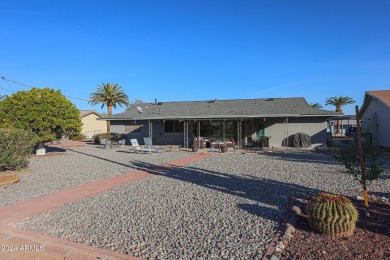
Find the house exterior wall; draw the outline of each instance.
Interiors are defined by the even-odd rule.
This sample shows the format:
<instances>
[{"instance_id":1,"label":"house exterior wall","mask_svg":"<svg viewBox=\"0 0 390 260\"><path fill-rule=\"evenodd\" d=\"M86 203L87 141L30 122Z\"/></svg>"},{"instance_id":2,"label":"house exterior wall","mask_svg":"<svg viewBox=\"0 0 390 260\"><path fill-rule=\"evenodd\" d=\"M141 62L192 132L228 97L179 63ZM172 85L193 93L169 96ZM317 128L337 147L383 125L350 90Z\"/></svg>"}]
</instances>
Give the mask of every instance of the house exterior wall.
<instances>
[{"instance_id":1,"label":"house exterior wall","mask_svg":"<svg viewBox=\"0 0 390 260\"><path fill-rule=\"evenodd\" d=\"M380 146L390 148L390 108L381 102L374 99L369 104L361 117L362 123L362 129L366 130L372 134L373 143L374 141Z\"/></svg>"},{"instance_id":2,"label":"house exterior wall","mask_svg":"<svg viewBox=\"0 0 390 260\"><path fill-rule=\"evenodd\" d=\"M288 118L288 125L282 122L286 119L285 118L267 119L266 120L260 119L252 120L253 124L248 122L246 138L243 130L242 135L242 144L246 144L252 140L257 139L257 134L261 125L265 127L265 135L270 137L270 146L279 147L286 145L293 146L293 135L299 132L303 132L309 134L312 138L312 146L326 145L327 136L326 131L327 123L326 118L312 118ZM153 139L153 144L160 145L184 145L184 133L165 133L165 128L164 123L161 119L160 121L152 121ZM144 144L143 138L149 136L149 126L148 121L141 121L141 133L127 133L127 143L130 143L130 139L136 138L139 144ZM126 121L111 121L111 132L124 133ZM192 145L193 121L191 121L189 129L189 145Z\"/></svg>"},{"instance_id":3,"label":"house exterior wall","mask_svg":"<svg viewBox=\"0 0 390 260\"><path fill-rule=\"evenodd\" d=\"M288 118L288 124L284 122L285 118L279 118L275 119L267 119L264 122L265 127L266 135L270 137L269 141L270 145L276 147L289 146L293 146L293 136L298 133L301 132L305 133L311 136L312 146L326 145L327 137L326 131L327 125L326 118Z\"/></svg>"},{"instance_id":4,"label":"house exterior wall","mask_svg":"<svg viewBox=\"0 0 390 260\"><path fill-rule=\"evenodd\" d=\"M152 140L153 144L158 145L183 145L184 141L184 133L164 133L164 125L163 121L152 121ZM125 128L126 120L121 120L119 121L111 121L111 132L116 133L126 133L127 137L126 143L130 143L130 139L136 139L140 145L144 145L144 137L149 137L149 121L138 121L141 126L141 133L137 133L125 132Z\"/></svg>"},{"instance_id":5,"label":"house exterior wall","mask_svg":"<svg viewBox=\"0 0 390 260\"><path fill-rule=\"evenodd\" d=\"M92 113L81 118L82 126L82 128L81 133L85 135L88 138L92 138L93 135L100 133L106 133L107 131L107 126L106 121L101 121L96 119L101 118L97 115Z\"/></svg>"}]
</instances>

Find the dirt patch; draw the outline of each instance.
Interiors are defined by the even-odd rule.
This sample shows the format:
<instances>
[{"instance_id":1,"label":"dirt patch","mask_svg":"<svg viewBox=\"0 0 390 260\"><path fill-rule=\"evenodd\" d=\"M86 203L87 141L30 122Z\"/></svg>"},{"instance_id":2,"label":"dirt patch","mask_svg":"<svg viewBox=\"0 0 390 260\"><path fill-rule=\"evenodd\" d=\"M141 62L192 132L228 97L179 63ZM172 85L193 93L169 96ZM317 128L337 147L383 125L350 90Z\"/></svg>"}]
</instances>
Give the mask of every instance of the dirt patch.
<instances>
[{"instance_id":1,"label":"dirt patch","mask_svg":"<svg viewBox=\"0 0 390 260\"><path fill-rule=\"evenodd\" d=\"M364 202L355 198L350 198L359 212L359 217L354 235L347 238L333 240L312 231L305 217L299 217L295 226L294 236L290 241L288 246L282 253L276 254L281 259L390 259L390 252L389 248L390 242L390 203L388 200L373 196L370 196L369 211L369 217L365 215L364 206Z\"/></svg>"},{"instance_id":2,"label":"dirt patch","mask_svg":"<svg viewBox=\"0 0 390 260\"><path fill-rule=\"evenodd\" d=\"M9 175L7 176L0 176L0 186L2 187L10 185L19 181L20 179L20 177L16 175Z\"/></svg>"}]
</instances>

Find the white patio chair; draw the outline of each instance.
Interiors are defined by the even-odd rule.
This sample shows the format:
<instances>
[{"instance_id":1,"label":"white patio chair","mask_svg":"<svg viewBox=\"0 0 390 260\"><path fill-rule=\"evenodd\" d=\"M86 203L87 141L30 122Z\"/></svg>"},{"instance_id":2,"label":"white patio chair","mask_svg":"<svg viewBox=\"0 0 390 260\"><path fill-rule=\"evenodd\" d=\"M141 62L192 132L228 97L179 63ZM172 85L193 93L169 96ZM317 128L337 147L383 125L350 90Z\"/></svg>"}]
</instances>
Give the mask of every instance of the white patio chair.
<instances>
[{"instance_id":1,"label":"white patio chair","mask_svg":"<svg viewBox=\"0 0 390 260\"><path fill-rule=\"evenodd\" d=\"M130 139L131 144L133 148L134 148L136 153L151 153L152 151L153 150L147 147L141 147L138 143L137 139Z\"/></svg>"}]
</instances>

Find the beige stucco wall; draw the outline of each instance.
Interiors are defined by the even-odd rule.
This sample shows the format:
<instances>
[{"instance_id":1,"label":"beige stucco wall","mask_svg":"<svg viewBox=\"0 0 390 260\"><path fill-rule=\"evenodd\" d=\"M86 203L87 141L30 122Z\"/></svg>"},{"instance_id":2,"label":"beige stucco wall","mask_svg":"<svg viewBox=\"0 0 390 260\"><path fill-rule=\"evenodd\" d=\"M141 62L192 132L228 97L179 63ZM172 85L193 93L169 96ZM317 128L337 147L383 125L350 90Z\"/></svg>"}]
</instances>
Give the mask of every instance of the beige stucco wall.
<instances>
[{"instance_id":1,"label":"beige stucco wall","mask_svg":"<svg viewBox=\"0 0 390 260\"><path fill-rule=\"evenodd\" d=\"M91 138L94 135L99 133L103 133L107 132L107 126L106 121L100 121L96 119L101 118L95 114L94 115L93 113L88 115L81 118L82 124L82 128L81 133L87 136L87 138Z\"/></svg>"}]
</instances>

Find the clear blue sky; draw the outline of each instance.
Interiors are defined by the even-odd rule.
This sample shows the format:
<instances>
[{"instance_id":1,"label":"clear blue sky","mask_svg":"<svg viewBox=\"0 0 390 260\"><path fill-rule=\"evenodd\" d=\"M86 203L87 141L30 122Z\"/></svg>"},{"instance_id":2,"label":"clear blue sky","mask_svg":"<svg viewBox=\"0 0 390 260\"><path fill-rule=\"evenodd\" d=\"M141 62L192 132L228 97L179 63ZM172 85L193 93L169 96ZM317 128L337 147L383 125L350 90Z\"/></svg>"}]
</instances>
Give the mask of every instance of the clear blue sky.
<instances>
[{"instance_id":1,"label":"clear blue sky","mask_svg":"<svg viewBox=\"0 0 390 260\"><path fill-rule=\"evenodd\" d=\"M320 103L327 109L334 110L332 106L324 106L325 98L333 96L350 96L361 106L365 90L390 89L390 0L362 1L357 0L343 1L288 0L220 1L207 0L121 1L38 1L0 0L0 75L8 79L39 87L50 87L61 90L65 95L86 99L102 83L116 83L122 86L131 99L141 99L147 102L166 101L283 97L304 96L309 103ZM0 79L0 95L9 94L4 88L16 91L29 89L11 83L11 87ZM80 109L94 109L101 112L100 106L91 106L80 100L70 99ZM354 105L344 107L345 114L354 113ZM113 113L124 111L120 108Z\"/></svg>"}]
</instances>

